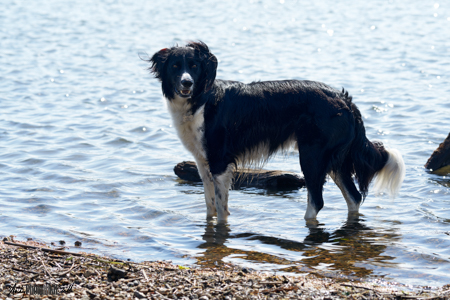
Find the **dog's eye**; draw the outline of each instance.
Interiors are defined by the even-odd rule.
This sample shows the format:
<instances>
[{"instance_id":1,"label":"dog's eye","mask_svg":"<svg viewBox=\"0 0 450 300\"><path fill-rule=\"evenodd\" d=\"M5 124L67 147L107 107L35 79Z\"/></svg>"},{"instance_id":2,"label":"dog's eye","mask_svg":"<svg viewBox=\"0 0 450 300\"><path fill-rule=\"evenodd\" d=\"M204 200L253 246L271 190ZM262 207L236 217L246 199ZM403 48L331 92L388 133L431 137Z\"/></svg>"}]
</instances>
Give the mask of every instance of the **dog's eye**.
<instances>
[{"instance_id":1,"label":"dog's eye","mask_svg":"<svg viewBox=\"0 0 450 300\"><path fill-rule=\"evenodd\" d=\"M191 68L197 68L197 65L195 64L191 66L193 67Z\"/></svg>"},{"instance_id":2,"label":"dog's eye","mask_svg":"<svg viewBox=\"0 0 450 300\"><path fill-rule=\"evenodd\" d=\"M175 64L174 63L173 68L178 68L178 66L179 65Z\"/></svg>"}]
</instances>

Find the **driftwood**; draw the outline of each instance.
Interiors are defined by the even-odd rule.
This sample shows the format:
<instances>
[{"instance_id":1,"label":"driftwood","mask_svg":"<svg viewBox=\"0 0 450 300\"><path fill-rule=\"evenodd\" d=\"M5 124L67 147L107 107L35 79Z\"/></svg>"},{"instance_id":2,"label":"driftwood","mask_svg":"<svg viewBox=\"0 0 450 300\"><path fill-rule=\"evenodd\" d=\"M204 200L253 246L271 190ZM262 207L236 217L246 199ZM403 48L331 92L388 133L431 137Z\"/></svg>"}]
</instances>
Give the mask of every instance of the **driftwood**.
<instances>
[{"instance_id":1,"label":"driftwood","mask_svg":"<svg viewBox=\"0 0 450 300\"><path fill-rule=\"evenodd\" d=\"M244 187L272 188L281 189L295 189L305 187L305 180L293 172L277 171L270 171L246 169L244 170L238 170L234 172L233 189ZM177 164L174 169L175 174L180 178L187 181L198 182L202 182L195 163L191 161L185 161Z\"/></svg>"},{"instance_id":2,"label":"driftwood","mask_svg":"<svg viewBox=\"0 0 450 300\"><path fill-rule=\"evenodd\" d=\"M425 165L425 168L429 169L433 173L443 175L450 173L450 132L447 137L432 154Z\"/></svg>"},{"instance_id":3,"label":"driftwood","mask_svg":"<svg viewBox=\"0 0 450 300\"><path fill-rule=\"evenodd\" d=\"M24 244L20 244L7 241L4 240L3 243L10 245L24 248L35 249L42 250L40 251L46 252L64 255L81 256L84 254L71 252L60 250L56 250L48 248L33 246Z\"/></svg>"}]
</instances>

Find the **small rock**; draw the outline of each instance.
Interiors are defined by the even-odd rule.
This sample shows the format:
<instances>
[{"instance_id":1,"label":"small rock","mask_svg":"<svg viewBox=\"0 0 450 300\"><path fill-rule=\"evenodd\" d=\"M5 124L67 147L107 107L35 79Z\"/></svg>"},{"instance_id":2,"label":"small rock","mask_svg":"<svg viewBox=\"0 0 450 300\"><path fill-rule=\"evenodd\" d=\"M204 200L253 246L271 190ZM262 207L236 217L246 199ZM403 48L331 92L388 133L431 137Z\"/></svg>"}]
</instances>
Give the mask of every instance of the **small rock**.
<instances>
[{"instance_id":1,"label":"small rock","mask_svg":"<svg viewBox=\"0 0 450 300\"><path fill-rule=\"evenodd\" d=\"M87 269L89 270L86 270L83 274L84 277L87 278L91 276L97 274L91 270Z\"/></svg>"},{"instance_id":2,"label":"small rock","mask_svg":"<svg viewBox=\"0 0 450 300\"><path fill-rule=\"evenodd\" d=\"M122 278L125 278L127 274L127 271L126 271L112 267L111 266L108 272L107 277L109 281L116 281Z\"/></svg>"},{"instance_id":3,"label":"small rock","mask_svg":"<svg viewBox=\"0 0 450 300\"><path fill-rule=\"evenodd\" d=\"M86 291L87 293L91 299L97 297L98 295L88 290Z\"/></svg>"},{"instance_id":4,"label":"small rock","mask_svg":"<svg viewBox=\"0 0 450 300\"><path fill-rule=\"evenodd\" d=\"M92 290L97 287L95 284L88 283L86 286L86 288L90 289L91 290Z\"/></svg>"},{"instance_id":5,"label":"small rock","mask_svg":"<svg viewBox=\"0 0 450 300\"><path fill-rule=\"evenodd\" d=\"M147 297L142 293L138 291L135 291L134 293L134 297L137 298L142 299Z\"/></svg>"}]
</instances>

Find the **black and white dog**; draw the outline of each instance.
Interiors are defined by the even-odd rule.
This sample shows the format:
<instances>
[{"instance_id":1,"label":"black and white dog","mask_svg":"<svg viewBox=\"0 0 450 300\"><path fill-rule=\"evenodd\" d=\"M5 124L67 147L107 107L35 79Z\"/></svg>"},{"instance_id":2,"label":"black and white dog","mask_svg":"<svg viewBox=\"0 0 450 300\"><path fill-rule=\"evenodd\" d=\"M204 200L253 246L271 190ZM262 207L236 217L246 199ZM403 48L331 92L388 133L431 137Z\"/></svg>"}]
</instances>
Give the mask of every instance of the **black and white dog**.
<instances>
[{"instance_id":1,"label":"black and white dog","mask_svg":"<svg viewBox=\"0 0 450 300\"><path fill-rule=\"evenodd\" d=\"M183 47L164 48L152 56L150 71L162 82L162 89L179 136L183 144L194 155L204 187L208 219L217 215L218 222L226 222L228 215L228 194L234 169L239 166L267 160L275 152L294 146L299 149L300 165L304 175L308 192L305 219L314 219L324 205L322 193L325 178L328 173L340 189L347 203L349 212L357 212L368 191L369 183L376 177L375 189L388 190L394 196L399 190L405 174L405 167L401 154L396 150L388 150L380 143L372 143L367 139L361 115L348 92L336 90L320 82L293 80L254 82L249 84L215 79L218 61L203 42L192 42ZM353 176L359 185L359 192L354 183Z\"/></svg>"}]
</instances>

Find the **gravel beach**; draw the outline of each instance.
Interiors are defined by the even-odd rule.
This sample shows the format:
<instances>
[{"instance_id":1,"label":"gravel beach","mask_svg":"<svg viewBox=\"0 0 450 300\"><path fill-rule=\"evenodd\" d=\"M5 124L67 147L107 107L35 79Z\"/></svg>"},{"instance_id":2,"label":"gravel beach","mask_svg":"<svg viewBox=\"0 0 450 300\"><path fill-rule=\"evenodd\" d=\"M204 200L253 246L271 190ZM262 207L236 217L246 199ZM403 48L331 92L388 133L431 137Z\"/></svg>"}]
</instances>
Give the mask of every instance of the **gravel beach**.
<instances>
[{"instance_id":1,"label":"gravel beach","mask_svg":"<svg viewBox=\"0 0 450 300\"><path fill-rule=\"evenodd\" d=\"M17 241L12 237L5 237L0 243L0 299L197 299L201 300L214 299L420 299L450 299L450 284L435 290L425 287L411 291L402 289L396 284L382 286L367 282L320 278L312 274L301 276L289 276L257 272L231 265L218 269L178 266L165 261L144 262L138 263L97 256L92 254L69 252L31 240L25 241Z\"/></svg>"}]
</instances>

